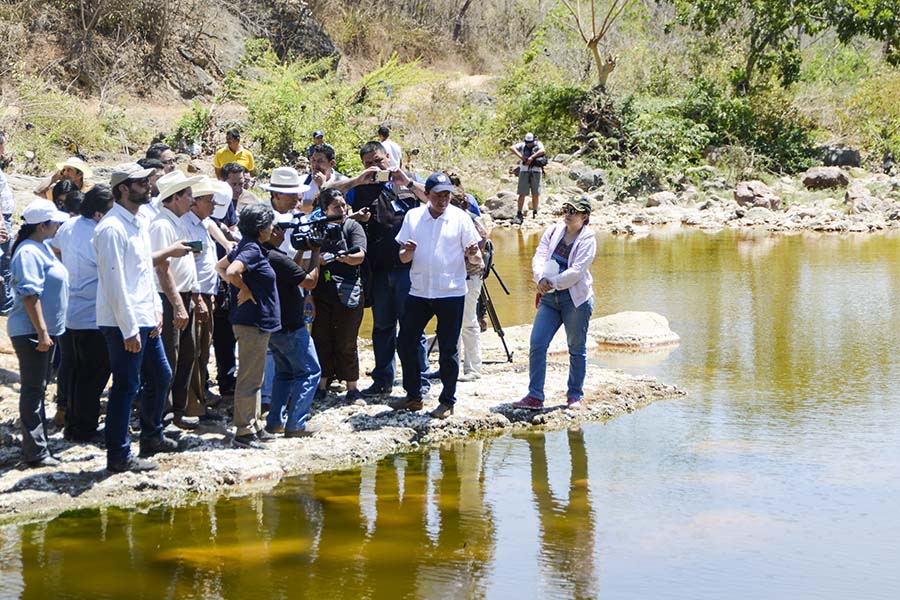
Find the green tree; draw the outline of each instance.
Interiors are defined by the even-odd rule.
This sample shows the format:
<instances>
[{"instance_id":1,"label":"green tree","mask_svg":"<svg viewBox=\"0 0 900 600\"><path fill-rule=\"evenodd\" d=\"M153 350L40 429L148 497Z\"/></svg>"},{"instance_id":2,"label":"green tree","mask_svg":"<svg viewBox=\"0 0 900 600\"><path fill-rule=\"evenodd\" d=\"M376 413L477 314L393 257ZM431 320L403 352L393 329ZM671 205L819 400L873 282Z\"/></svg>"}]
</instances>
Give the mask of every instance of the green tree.
<instances>
[{"instance_id":1,"label":"green tree","mask_svg":"<svg viewBox=\"0 0 900 600\"><path fill-rule=\"evenodd\" d=\"M845 42L859 35L866 35L885 43L885 56L893 64L900 64L900 4L895 0L807 0L800 2L793 0L671 0L677 10L677 21L710 35L727 29L736 30L738 37L745 38L744 62L733 74L734 85L740 93L747 93L757 72L777 72L786 87L798 79L802 62L801 43L803 37L813 35L831 27L837 31L841 41Z\"/></svg>"}]
</instances>

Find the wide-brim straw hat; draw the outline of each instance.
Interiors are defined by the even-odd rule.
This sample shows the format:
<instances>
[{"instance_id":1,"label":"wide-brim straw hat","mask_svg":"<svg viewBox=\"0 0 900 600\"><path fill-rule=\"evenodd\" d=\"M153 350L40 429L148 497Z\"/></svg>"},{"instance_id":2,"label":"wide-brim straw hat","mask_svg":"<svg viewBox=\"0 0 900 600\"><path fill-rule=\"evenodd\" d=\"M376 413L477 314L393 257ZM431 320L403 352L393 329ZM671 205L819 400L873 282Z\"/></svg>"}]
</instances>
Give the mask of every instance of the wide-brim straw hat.
<instances>
[{"instance_id":1,"label":"wide-brim straw hat","mask_svg":"<svg viewBox=\"0 0 900 600\"><path fill-rule=\"evenodd\" d=\"M187 188L192 187L201 181L203 176L188 177L181 171L177 169L160 177L157 181L157 187L159 191L158 198L163 200Z\"/></svg>"},{"instance_id":2,"label":"wide-brim straw hat","mask_svg":"<svg viewBox=\"0 0 900 600\"><path fill-rule=\"evenodd\" d=\"M85 161L77 157L73 156L62 162L56 164L57 171L61 171L63 168L68 167L79 170L85 178L89 178L93 176L93 171Z\"/></svg>"},{"instance_id":3,"label":"wide-brim straw hat","mask_svg":"<svg viewBox=\"0 0 900 600\"><path fill-rule=\"evenodd\" d=\"M191 186L192 193L195 198L209 195L213 196L214 209L212 215L214 218L221 219L225 217L229 205L232 197L232 189L226 182L218 180L214 180L207 176L201 176L200 181Z\"/></svg>"},{"instance_id":4,"label":"wide-brim straw hat","mask_svg":"<svg viewBox=\"0 0 900 600\"><path fill-rule=\"evenodd\" d=\"M297 171L291 167L279 167L273 170L269 183L259 185L263 190L285 194L301 194L310 189L310 186L302 183L301 178Z\"/></svg>"}]
</instances>

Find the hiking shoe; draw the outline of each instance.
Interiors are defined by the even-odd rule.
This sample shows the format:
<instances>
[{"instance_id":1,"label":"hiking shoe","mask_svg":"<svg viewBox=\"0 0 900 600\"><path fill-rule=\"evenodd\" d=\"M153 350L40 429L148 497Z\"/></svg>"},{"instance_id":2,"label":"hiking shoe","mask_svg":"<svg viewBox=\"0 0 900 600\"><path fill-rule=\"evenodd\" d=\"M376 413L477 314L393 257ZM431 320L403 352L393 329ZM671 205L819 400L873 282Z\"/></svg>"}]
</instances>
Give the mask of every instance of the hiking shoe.
<instances>
[{"instance_id":1,"label":"hiking shoe","mask_svg":"<svg viewBox=\"0 0 900 600\"><path fill-rule=\"evenodd\" d=\"M32 461L25 463L28 468L56 467L60 465L61 461L51 455L48 455L38 460Z\"/></svg>"},{"instance_id":2,"label":"hiking shoe","mask_svg":"<svg viewBox=\"0 0 900 600\"><path fill-rule=\"evenodd\" d=\"M345 402L349 404L357 403L355 402L359 401L363 401L363 395L361 391L357 389L348 390L345 396Z\"/></svg>"},{"instance_id":3,"label":"hiking shoe","mask_svg":"<svg viewBox=\"0 0 900 600\"><path fill-rule=\"evenodd\" d=\"M459 382L472 382L480 379L480 374L475 372L470 372L459 376L457 380Z\"/></svg>"},{"instance_id":4,"label":"hiking shoe","mask_svg":"<svg viewBox=\"0 0 900 600\"><path fill-rule=\"evenodd\" d=\"M249 434L241 435L236 435L233 440L233 445L238 448L251 449L262 449L265 447L254 432Z\"/></svg>"},{"instance_id":5,"label":"hiking shoe","mask_svg":"<svg viewBox=\"0 0 900 600\"><path fill-rule=\"evenodd\" d=\"M128 459L107 464L107 470L114 473L131 472L138 472L149 471L157 469L158 465L151 461L136 457L130 456Z\"/></svg>"},{"instance_id":6,"label":"hiking shoe","mask_svg":"<svg viewBox=\"0 0 900 600\"><path fill-rule=\"evenodd\" d=\"M429 414L431 418L441 419L445 419L454 414L454 404L447 404L442 402L433 410Z\"/></svg>"},{"instance_id":7,"label":"hiking shoe","mask_svg":"<svg viewBox=\"0 0 900 600\"><path fill-rule=\"evenodd\" d=\"M278 438L276 435L268 431L264 428L257 432L256 435L257 439L261 442L271 442Z\"/></svg>"},{"instance_id":8,"label":"hiking shoe","mask_svg":"<svg viewBox=\"0 0 900 600\"><path fill-rule=\"evenodd\" d=\"M326 398L327 394L327 390L322 388L317 388L313 400L314 402L318 402L322 401Z\"/></svg>"},{"instance_id":9,"label":"hiking shoe","mask_svg":"<svg viewBox=\"0 0 900 600\"><path fill-rule=\"evenodd\" d=\"M535 219L537 218L537 210L532 210L532 218Z\"/></svg>"},{"instance_id":10,"label":"hiking shoe","mask_svg":"<svg viewBox=\"0 0 900 600\"><path fill-rule=\"evenodd\" d=\"M292 431L286 431L284 435L285 438L292 438L309 437L313 435L321 430L321 426L317 424L307 423L303 429L296 430Z\"/></svg>"},{"instance_id":11,"label":"hiking shoe","mask_svg":"<svg viewBox=\"0 0 900 600\"><path fill-rule=\"evenodd\" d=\"M277 434L284 434L285 430L283 425L279 426L271 426L267 425L264 429L264 431L273 436Z\"/></svg>"},{"instance_id":12,"label":"hiking shoe","mask_svg":"<svg viewBox=\"0 0 900 600\"><path fill-rule=\"evenodd\" d=\"M577 410L582 408L581 398L571 397L567 397L567 407L572 410Z\"/></svg>"},{"instance_id":13,"label":"hiking shoe","mask_svg":"<svg viewBox=\"0 0 900 600\"><path fill-rule=\"evenodd\" d=\"M178 445L176 441L164 436L158 439L149 440L141 439L140 442L140 457L151 456L160 453L172 453L178 451Z\"/></svg>"},{"instance_id":14,"label":"hiking shoe","mask_svg":"<svg viewBox=\"0 0 900 600\"><path fill-rule=\"evenodd\" d=\"M518 401L512 404L513 407L522 409L539 410L543 409L543 400L540 400L529 395L526 395L525 397Z\"/></svg>"},{"instance_id":15,"label":"hiking shoe","mask_svg":"<svg viewBox=\"0 0 900 600\"><path fill-rule=\"evenodd\" d=\"M414 397L408 396L402 400L389 404L394 411L420 411L423 407L423 401L421 397Z\"/></svg>"},{"instance_id":16,"label":"hiking shoe","mask_svg":"<svg viewBox=\"0 0 900 600\"><path fill-rule=\"evenodd\" d=\"M199 419L196 417L188 417L180 415L175 415L172 422L174 426L184 430L191 430L196 429L199 425Z\"/></svg>"},{"instance_id":17,"label":"hiking shoe","mask_svg":"<svg viewBox=\"0 0 900 600\"><path fill-rule=\"evenodd\" d=\"M518 212L516 216L512 221L513 224L517 224L519 225L523 223L524 217L523 213L522 212Z\"/></svg>"},{"instance_id":18,"label":"hiking shoe","mask_svg":"<svg viewBox=\"0 0 900 600\"><path fill-rule=\"evenodd\" d=\"M366 397L372 397L384 395L389 395L393 389L391 387L379 385L374 383L366 389L361 390L361 394Z\"/></svg>"}]
</instances>

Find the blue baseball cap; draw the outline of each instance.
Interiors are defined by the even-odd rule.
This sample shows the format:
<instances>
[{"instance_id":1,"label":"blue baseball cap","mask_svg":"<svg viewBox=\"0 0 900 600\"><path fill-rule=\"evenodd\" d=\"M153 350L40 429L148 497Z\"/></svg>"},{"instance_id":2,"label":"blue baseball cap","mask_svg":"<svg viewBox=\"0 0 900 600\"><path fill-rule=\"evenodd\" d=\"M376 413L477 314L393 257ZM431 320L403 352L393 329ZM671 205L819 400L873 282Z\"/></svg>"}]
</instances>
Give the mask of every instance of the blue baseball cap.
<instances>
[{"instance_id":1,"label":"blue baseball cap","mask_svg":"<svg viewBox=\"0 0 900 600\"><path fill-rule=\"evenodd\" d=\"M425 182L425 189L426 193L448 191L454 191L455 187L450 180L450 178L444 173L438 172L430 175Z\"/></svg>"}]
</instances>

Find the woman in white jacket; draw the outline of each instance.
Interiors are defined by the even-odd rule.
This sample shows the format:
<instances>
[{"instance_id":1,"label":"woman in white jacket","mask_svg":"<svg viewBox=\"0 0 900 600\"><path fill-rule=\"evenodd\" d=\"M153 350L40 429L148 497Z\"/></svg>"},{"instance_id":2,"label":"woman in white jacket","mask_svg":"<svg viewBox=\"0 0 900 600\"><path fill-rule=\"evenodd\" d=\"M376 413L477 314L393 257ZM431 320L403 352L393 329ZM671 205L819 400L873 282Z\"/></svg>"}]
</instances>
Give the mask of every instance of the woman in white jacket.
<instances>
[{"instance_id":1,"label":"woman in white jacket","mask_svg":"<svg viewBox=\"0 0 900 600\"><path fill-rule=\"evenodd\" d=\"M586 341L588 328L593 306L592 278L590 268L596 253L595 233L588 226L591 209L590 201L583 197L564 203L564 222L556 224L544 233L532 261L533 276L540 296L530 340L529 365L529 388L527 396L512 405L518 408L541 409L544 404L544 386L546 374L546 357L549 344L561 325L565 327L569 354L569 370L567 396L568 408L580 409L587 362Z\"/></svg>"}]
</instances>

